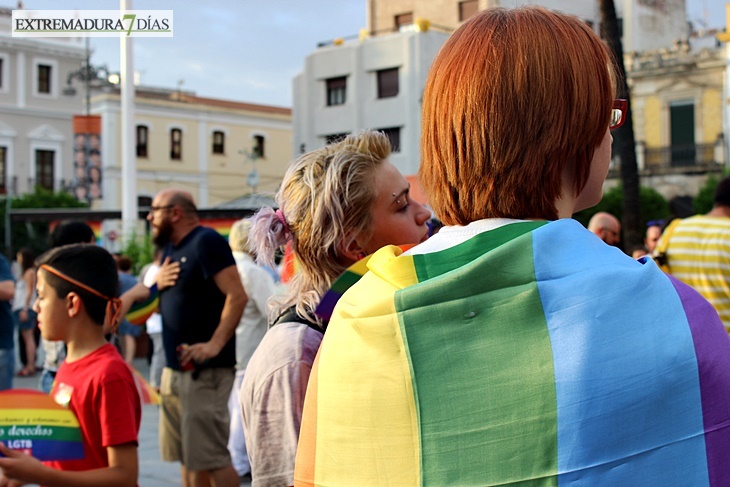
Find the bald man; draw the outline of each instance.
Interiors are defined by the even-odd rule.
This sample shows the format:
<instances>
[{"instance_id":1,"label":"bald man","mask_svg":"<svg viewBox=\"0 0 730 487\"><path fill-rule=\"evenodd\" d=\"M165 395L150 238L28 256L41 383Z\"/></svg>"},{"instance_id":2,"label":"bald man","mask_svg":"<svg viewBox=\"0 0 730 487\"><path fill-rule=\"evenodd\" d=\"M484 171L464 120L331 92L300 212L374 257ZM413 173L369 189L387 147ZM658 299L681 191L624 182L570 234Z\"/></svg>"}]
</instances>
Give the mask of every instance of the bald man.
<instances>
[{"instance_id":1,"label":"bald man","mask_svg":"<svg viewBox=\"0 0 730 487\"><path fill-rule=\"evenodd\" d=\"M617 218L609 213L605 212L598 212L589 220L588 230L597 235L602 240L609 245L617 245L620 241L621 224Z\"/></svg>"},{"instance_id":2,"label":"bald man","mask_svg":"<svg viewBox=\"0 0 730 487\"><path fill-rule=\"evenodd\" d=\"M160 290L160 312L163 324L163 346L167 364L161 376L160 450L164 461L180 461L183 487L214 486L238 486L240 482L227 449L229 430L228 398L233 384L236 362L234 333L248 299L244 291L230 247L225 239L214 230L199 225L197 210L191 194L180 190L165 190L154 198L147 220L151 223L153 239L163 250L163 264L158 272L157 283Z\"/></svg>"}]
</instances>

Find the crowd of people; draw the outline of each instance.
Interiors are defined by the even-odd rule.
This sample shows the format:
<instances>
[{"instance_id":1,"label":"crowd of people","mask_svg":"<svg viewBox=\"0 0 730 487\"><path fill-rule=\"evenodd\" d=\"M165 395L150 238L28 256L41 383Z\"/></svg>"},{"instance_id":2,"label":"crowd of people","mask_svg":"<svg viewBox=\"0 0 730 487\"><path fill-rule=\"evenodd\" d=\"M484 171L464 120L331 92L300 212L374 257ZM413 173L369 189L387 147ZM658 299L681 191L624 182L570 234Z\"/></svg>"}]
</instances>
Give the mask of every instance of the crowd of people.
<instances>
[{"instance_id":1,"label":"crowd of people","mask_svg":"<svg viewBox=\"0 0 730 487\"><path fill-rule=\"evenodd\" d=\"M730 443L730 284L730 178L720 182L710 214L648 226L644 249L629 256L619 249L622 225L615 216L599 211L585 228L570 216L599 202L610 162L612 134L626 119L627 101L618 99L612 53L588 25L576 17L537 7L483 10L462 25L445 43L430 69L422 99L421 179L432 211L411 198L409 182L390 161L390 144L385 134L367 129L298 157L288 169L276 197L277 208L265 208L232 226L229 240L200 224L192 194L172 188L155 195L147 218L159 253L137 281L126 279L129 263L92 244L83 230L61 239L37 261L19 254L23 278L14 281L7 261L0 257L0 319L15 320L22 329L37 316L46 355L41 387L76 413L84 435L85 459L42 464L27 454L0 445L0 485L136 485L138 472L137 441L141 411L130 367L137 328L121 320L132 304L159 292L159 308L146 324L154 349L150 381L160 392L160 450L163 460L180 463L183 486L233 486L250 477L253 486L328 485L513 485L531 482L570 485L728 485L730 464L725 461ZM278 287L270 272L279 251L290 248L299 269L285 288ZM0 335L0 368L13 356L11 336ZM117 330L122 339L121 353L108 343L107 332Z\"/></svg>"}]
</instances>

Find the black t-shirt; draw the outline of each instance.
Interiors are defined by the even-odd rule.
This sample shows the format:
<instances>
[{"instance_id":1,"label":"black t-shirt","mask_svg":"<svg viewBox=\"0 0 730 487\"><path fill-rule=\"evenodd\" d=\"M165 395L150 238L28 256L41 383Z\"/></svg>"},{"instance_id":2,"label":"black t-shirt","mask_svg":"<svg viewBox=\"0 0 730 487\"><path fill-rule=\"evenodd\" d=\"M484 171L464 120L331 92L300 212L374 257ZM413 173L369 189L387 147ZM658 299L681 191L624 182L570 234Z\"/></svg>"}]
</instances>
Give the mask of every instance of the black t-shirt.
<instances>
[{"instance_id":1,"label":"black t-shirt","mask_svg":"<svg viewBox=\"0 0 730 487\"><path fill-rule=\"evenodd\" d=\"M163 323L163 343L168 367L180 370L177 352L178 345L206 342L212 337L219 323L221 314L225 301L225 296L217 286L213 278L219 271L236 264L227 241L220 234L209 228L198 226L189 233L175 246L170 243L163 249L163 260L169 256L173 262L180 262L180 274L175 285L161 291L159 308ZM226 344L218 355L198 367L235 367L235 334Z\"/></svg>"}]
</instances>

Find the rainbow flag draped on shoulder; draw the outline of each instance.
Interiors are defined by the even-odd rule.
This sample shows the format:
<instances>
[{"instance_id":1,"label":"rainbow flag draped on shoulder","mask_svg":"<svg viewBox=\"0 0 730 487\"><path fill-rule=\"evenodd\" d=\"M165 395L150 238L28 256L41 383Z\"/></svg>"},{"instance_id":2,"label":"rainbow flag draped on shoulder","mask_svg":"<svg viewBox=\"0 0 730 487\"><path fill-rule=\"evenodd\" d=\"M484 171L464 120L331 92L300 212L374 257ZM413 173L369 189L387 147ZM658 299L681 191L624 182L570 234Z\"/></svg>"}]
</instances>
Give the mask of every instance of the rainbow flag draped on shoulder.
<instances>
[{"instance_id":1,"label":"rainbow flag draped on shoulder","mask_svg":"<svg viewBox=\"0 0 730 487\"><path fill-rule=\"evenodd\" d=\"M638 262L607 246L572 219L553 222L515 222L456 241L448 228L404 255L395 246L382 249L368 261L369 271L338 301L309 380L295 470L296 486L389 485L393 486L580 485L670 485L721 486L730 481L730 341L712 307L694 291L661 272L652 261Z\"/></svg>"}]
</instances>

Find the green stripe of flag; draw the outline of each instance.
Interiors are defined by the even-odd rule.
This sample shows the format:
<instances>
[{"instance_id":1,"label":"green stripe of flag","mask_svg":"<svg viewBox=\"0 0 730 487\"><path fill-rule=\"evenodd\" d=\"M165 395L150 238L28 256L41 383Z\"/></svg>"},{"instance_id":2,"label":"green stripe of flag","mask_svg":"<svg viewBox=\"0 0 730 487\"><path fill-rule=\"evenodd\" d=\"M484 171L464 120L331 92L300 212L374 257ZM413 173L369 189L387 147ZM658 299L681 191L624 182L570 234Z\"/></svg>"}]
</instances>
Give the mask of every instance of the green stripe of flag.
<instances>
[{"instance_id":1,"label":"green stripe of flag","mask_svg":"<svg viewBox=\"0 0 730 487\"><path fill-rule=\"evenodd\" d=\"M540 224L530 223L509 225L480 235L449 251L419 256L419 263L441 272L461 265L463 252L471 262L475 248L492 249L488 254L442 278L430 280L396 293L396 305L411 367L420 429L422 485L493 485L508 482L523 485L557 486L557 419L553 364L549 336L534 276L531 234L526 233ZM491 267L502 269L502 273L489 273Z\"/></svg>"},{"instance_id":2,"label":"green stripe of flag","mask_svg":"<svg viewBox=\"0 0 730 487\"><path fill-rule=\"evenodd\" d=\"M419 282L422 282L467 264L473 261L488 251L492 250L505 243L510 241L519 236L545 225L547 221L528 221L505 225L494 230L480 234L462 244L434 254L425 254L414 255L414 262Z\"/></svg>"}]
</instances>

